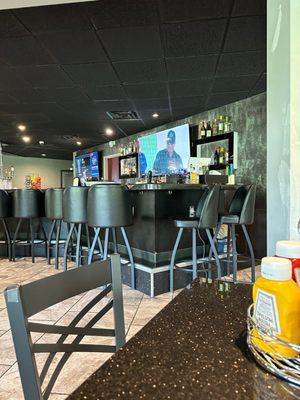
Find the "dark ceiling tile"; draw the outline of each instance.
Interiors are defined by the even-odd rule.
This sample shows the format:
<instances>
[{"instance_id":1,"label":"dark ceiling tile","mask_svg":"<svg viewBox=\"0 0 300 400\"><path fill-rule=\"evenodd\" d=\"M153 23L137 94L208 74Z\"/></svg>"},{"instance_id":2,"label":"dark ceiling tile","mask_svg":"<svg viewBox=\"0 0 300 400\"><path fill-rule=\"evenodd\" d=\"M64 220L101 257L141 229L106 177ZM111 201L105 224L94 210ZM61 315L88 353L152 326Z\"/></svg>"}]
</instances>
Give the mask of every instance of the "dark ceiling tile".
<instances>
[{"instance_id":1,"label":"dark ceiling tile","mask_svg":"<svg viewBox=\"0 0 300 400\"><path fill-rule=\"evenodd\" d=\"M118 82L118 79L113 69L109 63L91 63L89 64L82 64L68 65L64 65L63 68L68 74L72 79L75 83L86 85L100 85L114 83Z\"/></svg>"},{"instance_id":2,"label":"dark ceiling tile","mask_svg":"<svg viewBox=\"0 0 300 400\"><path fill-rule=\"evenodd\" d=\"M184 97L171 98L172 110L172 112L178 110L189 108L194 109L192 110L199 108L200 110L203 106L205 101L205 96L203 95L204 96Z\"/></svg>"},{"instance_id":3,"label":"dark ceiling tile","mask_svg":"<svg viewBox=\"0 0 300 400\"><path fill-rule=\"evenodd\" d=\"M257 94L266 91L266 83L267 85L266 78L266 74L263 74L252 89L251 91L251 95Z\"/></svg>"},{"instance_id":4,"label":"dark ceiling tile","mask_svg":"<svg viewBox=\"0 0 300 400\"><path fill-rule=\"evenodd\" d=\"M185 118L195 115L196 115L204 111L205 111L203 107L196 107L192 108L188 107L190 108L185 108L179 109L174 111L173 114L175 120L179 120Z\"/></svg>"},{"instance_id":5,"label":"dark ceiling tile","mask_svg":"<svg viewBox=\"0 0 300 400\"><path fill-rule=\"evenodd\" d=\"M243 92L243 91L239 92L230 92L218 93L212 94L209 98L208 102L206 105L206 109L210 109L218 107L235 102L237 101L248 97L248 91Z\"/></svg>"},{"instance_id":6,"label":"dark ceiling tile","mask_svg":"<svg viewBox=\"0 0 300 400\"><path fill-rule=\"evenodd\" d=\"M253 75L245 76L247 75L243 75L241 76L216 78L213 87L212 92L222 92L243 91L247 91L252 90L251 89L257 81L259 77L259 75Z\"/></svg>"},{"instance_id":7,"label":"dark ceiling tile","mask_svg":"<svg viewBox=\"0 0 300 400\"><path fill-rule=\"evenodd\" d=\"M119 77L122 82L140 82L157 81L161 81L166 79L166 73L164 64L162 60L151 60L147 61L140 61L122 62L118 62L114 63L114 67L115 67Z\"/></svg>"},{"instance_id":8,"label":"dark ceiling tile","mask_svg":"<svg viewBox=\"0 0 300 400\"><path fill-rule=\"evenodd\" d=\"M49 87L51 88L56 87L64 87L73 86L73 83L64 71L59 66L55 65L51 65L47 66L25 66L15 67L14 71L25 80L30 83L32 87Z\"/></svg>"},{"instance_id":9,"label":"dark ceiling tile","mask_svg":"<svg viewBox=\"0 0 300 400\"><path fill-rule=\"evenodd\" d=\"M146 110L151 109L149 110L165 109L169 108L169 102L168 98L156 98L152 99L133 99L133 100L135 107L139 110Z\"/></svg>"},{"instance_id":10,"label":"dark ceiling tile","mask_svg":"<svg viewBox=\"0 0 300 400\"><path fill-rule=\"evenodd\" d=\"M199 0L184 0L184 5L182 0L159 0L160 11L162 20L164 22L179 22L191 20L196 20L209 18L213 18L228 17L229 15L232 0L219 0L215 1Z\"/></svg>"},{"instance_id":11,"label":"dark ceiling tile","mask_svg":"<svg viewBox=\"0 0 300 400\"><path fill-rule=\"evenodd\" d=\"M234 6L232 15L235 16L259 15L266 15L266 0L235 0L235 4Z\"/></svg>"},{"instance_id":12,"label":"dark ceiling tile","mask_svg":"<svg viewBox=\"0 0 300 400\"><path fill-rule=\"evenodd\" d=\"M101 86L93 87L95 86L83 88L89 96L91 98L94 100L122 100L126 98L126 95L122 86L120 85L112 85L108 86Z\"/></svg>"},{"instance_id":13,"label":"dark ceiling tile","mask_svg":"<svg viewBox=\"0 0 300 400\"><path fill-rule=\"evenodd\" d=\"M165 39L166 57L177 57L197 55L212 53L217 53L221 49L226 23L226 19L222 19L218 20L212 20L163 25L163 29L165 34Z\"/></svg>"},{"instance_id":14,"label":"dark ceiling tile","mask_svg":"<svg viewBox=\"0 0 300 400\"><path fill-rule=\"evenodd\" d=\"M124 88L129 98L136 99L167 98L167 90L166 83L164 82L153 82L153 83L131 84L124 85Z\"/></svg>"},{"instance_id":15,"label":"dark ceiling tile","mask_svg":"<svg viewBox=\"0 0 300 400\"><path fill-rule=\"evenodd\" d=\"M156 1L152 0L106 0L99 2L91 3L88 13L90 15L96 29L122 27L154 25L158 23L158 19L156 9Z\"/></svg>"},{"instance_id":16,"label":"dark ceiling tile","mask_svg":"<svg viewBox=\"0 0 300 400\"><path fill-rule=\"evenodd\" d=\"M131 111L133 110L133 106L131 102L126 100L114 100L110 101L94 101L94 107L96 110L105 111L103 112L110 111Z\"/></svg>"},{"instance_id":17,"label":"dark ceiling tile","mask_svg":"<svg viewBox=\"0 0 300 400\"><path fill-rule=\"evenodd\" d=\"M0 90L9 90L13 88L24 88L29 87L29 84L19 77L16 74L11 68L4 66L0 66Z\"/></svg>"},{"instance_id":18,"label":"dark ceiling tile","mask_svg":"<svg viewBox=\"0 0 300 400\"><path fill-rule=\"evenodd\" d=\"M31 32L35 33L59 30L71 29L74 30L91 29L92 27L88 19L78 6L79 5L63 4L61 5L57 5L25 8L16 10L14 12L22 22Z\"/></svg>"},{"instance_id":19,"label":"dark ceiling tile","mask_svg":"<svg viewBox=\"0 0 300 400\"><path fill-rule=\"evenodd\" d=\"M18 20L13 14L11 11L1 11L0 14L0 38L4 38L22 36L26 36L31 34L26 29Z\"/></svg>"},{"instance_id":20,"label":"dark ceiling tile","mask_svg":"<svg viewBox=\"0 0 300 400\"><path fill-rule=\"evenodd\" d=\"M251 52L229 53L223 53L220 58L217 71L215 76L231 76L253 74L259 74L266 70L266 51L249 51Z\"/></svg>"},{"instance_id":21,"label":"dark ceiling tile","mask_svg":"<svg viewBox=\"0 0 300 400\"><path fill-rule=\"evenodd\" d=\"M6 92L0 92L0 104L11 104L16 103L16 100Z\"/></svg>"},{"instance_id":22,"label":"dark ceiling tile","mask_svg":"<svg viewBox=\"0 0 300 400\"><path fill-rule=\"evenodd\" d=\"M25 121L30 124L30 123L34 123L49 122L51 119L45 114L38 112L34 113L24 113L14 114L16 121Z\"/></svg>"},{"instance_id":23,"label":"dark ceiling tile","mask_svg":"<svg viewBox=\"0 0 300 400\"><path fill-rule=\"evenodd\" d=\"M20 103L24 103L29 104L35 103L48 102L47 97L43 96L43 93L36 89L29 87L28 88L16 89L11 89L9 93L12 96Z\"/></svg>"},{"instance_id":24,"label":"dark ceiling tile","mask_svg":"<svg viewBox=\"0 0 300 400\"><path fill-rule=\"evenodd\" d=\"M203 56L191 57L170 58L166 60L167 65L168 77L169 80L192 79L196 79L200 77L209 77L214 75L216 63L219 55L201 55Z\"/></svg>"},{"instance_id":25,"label":"dark ceiling tile","mask_svg":"<svg viewBox=\"0 0 300 400\"><path fill-rule=\"evenodd\" d=\"M154 109L142 110L138 110L138 114L139 116L143 121L147 127L150 126L154 126L159 125L164 121L171 120L172 117L169 108L165 109L160 109L156 108ZM155 112L159 114L159 118L153 118L152 115Z\"/></svg>"},{"instance_id":26,"label":"dark ceiling tile","mask_svg":"<svg viewBox=\"0 0 300 400\"><path fill-rule=\"evenodd\" d=\"M130 135L137 132L141 131L145 129L145 126L142 120L135 120L131 121L121 121L115 122L116 127L117 126L127 134Z\"/></svg>"},{"instance_id":27,"label":"dark ceiling tile","mask_svg":"<svg viewBox=\"0 0 300 400\"><path fill-rule=\"evenodd\" d=\"M131 27L111 29L105 29L98 32L107 51L110 57L113 61L124 60L136 60L156 58L160 58L163 56L162 47L160 39L159 30L157 26L147 26L145 27Z\"/></svg>"},{"instance_id":28,"label":"dark ceiling tile","mask_svg":"<svg viewBox=\"0 0 300 400\"><path fill-rule=\"evenodd\" d=\"M266 20L265 16L254 16L252 17L247 17L233 18L231 19L228 31L224 48L224 52L228 52L254 50L262 50L266 48Z\"/></svg>"},{"instance_id":29,"label":"dark ceiling tile","mask_svg":"<svg viewBox=\"0 0 300 400\"><path fill-rule=\"evenodd\" d=\"M62 64L97 62L107 62L107 58L102 48L96 35L93 31L57 31L55 32L38 35L40 39L58 61Z\"/></svg>"},{"instance_id":30,"label":"dark ceiling tile","mask_svg":"<svg viewBox=\"0 0 300 400\"><path fill-rule=\"evenodd\" d=\"M80 102L89 101L88 97L78 88L76 87L72 87L68 88L57 88L37 89L37 90L42 96L46 101L53 102Z\"/></svg>"},{"instance_id":31,"label":"dark ceiling tile","mask_svg":"<svg viewBox=\"0 0 300 400\"><path fill-rule=\"evenodd\" d=\"M196 80L191 80L173 81L169 82L170 92L171 98L178 97L201 96L206 94L209 90L212 84L213 80L211 79L200 79Z\"/></svg>"},{"instance_id":32,"label":"dark ceiling tile","mask_svg":"<svg viewBox=\"0 0 300 400\"><path fill-rule=\"evenodd\" d=\"M48 52L43 47L34 37L30 36L13 38L3 39L0 40L0 57L9 64L14 65L37 65L50 64L54 63L54 61Z\"/></svg>"}]
</instances>

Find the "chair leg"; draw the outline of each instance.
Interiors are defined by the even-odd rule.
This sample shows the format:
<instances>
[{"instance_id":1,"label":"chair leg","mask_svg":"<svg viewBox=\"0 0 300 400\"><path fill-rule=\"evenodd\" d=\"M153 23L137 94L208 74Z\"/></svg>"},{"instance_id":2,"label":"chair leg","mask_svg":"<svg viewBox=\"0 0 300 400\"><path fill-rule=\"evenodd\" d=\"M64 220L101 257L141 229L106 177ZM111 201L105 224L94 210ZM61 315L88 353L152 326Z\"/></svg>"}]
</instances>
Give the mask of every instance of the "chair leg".
<instances>
[{"instance_id":1,"label":"chair leg","mask_svg":"<svg viewBox=\"0 0 300 400\"><path fill-rule=\"evenodd\" d=\"M178 247L182 236L183 230L183 228L180 228L178 232L174 247L172 253L170 264L170 292L173 292L174 290L174 275L175 259Z\"/></svg>"},{"instance_id":2,"label":"chair leg","mask_svg":"<svg viewBox=\"0 0 300 400\"><path fill-rule=\"evenodd\" d=\"M122 234L127 250L131 266L131 285L132 289L135 289L135 266L133 257L131 247L128 240L126 232L124 227L121 227L121 230Z\"/></svg>"},{"instance_id":3,"label":"chair leg","mask_svg":"<svg viewBox=\"0 0 300 400\"><path fill-rule=\"evenodd\" d=\"M91 246L90 233L88 224L86 222L85 226L86 234L87 244L88 252Z\"/></svg>"},{"instance_id":4,"label":"chair leg","mask_svg":"<svg viewBox=\"0 0 300 400\"><path fill-rule=\"evenodd\" d=\"M192 228L192 276L193 280L197 278L197 246L196 233L196 229L194 228Z\"/></svg>"},{"instance_id":5,"label":"chair leg","mask_svg":"<svg viewBox=\"0 0 300 400\"><path fill-rule=\"evenodd\" d=\"M58 269L59 267L59 254L60 238L61 230L62 220L58 220L57 222L56 231L55 250L55 269Z\"/></svg>"},{"instance_id":6,"label":"chair leg","mask_svg":"<svg viewBox=\"0 0 300 400\"><path fill-rule=\"evenodd\" d=\"M106 260L108 255L108 248L109 232L110 228L106 228L105 230L105 234L104 247L103 259Z\"/></svg>"},{"instance_id":7,"label":"chair leg","mask_svg":"<svg viewBox=\"0 0 300 400\"><path fill-rule=\"evenodd\" d=\"M67 261L68 249L71 238L72 237L75 225L76 224L72 223L70 225L68 234L67 239L65 244L63 260L63 270L66 271L67 269Z\"/></svg>"},{"instance_id":8,"label":"chair leg","mask_svg":"<svg viewBox=\"0 0 300 400\"><path fill-rule=\"evenodd\" d=\"M118 253L117 244L116 229L117 228L112 228L113 245L114 247L114 253Z\"/></svg>"},{"instance_id":9,"label":"chair leg","mask_svg":"<svg viewBox=\"0 0 300 400\"><path fill-rule=\"evenodd\" d=\"M236 242L235 225L233 224L231 224L231 232L232 246L233 264L233 282L236 283L237 281L237 259Z\"/></svg>"},{"instance_id":10,"label":"chair leg","mask_svg":"<svg viewBox=\"0 0 300 400\"><path fill-rule=\"evenodd\" d=\"M92 260L93 262L93 257L96 244L98 240L100 232L100 228L94 228L94 233L95 231L93 242L92 240L92 244L89 250L88 257L88 264L91 264Z\"/></svg>"},{"instance_id":11,"label":"chair leg","mask_svg":"<svg viewBox=\"0 0 300 400\"><path fill-rule=\"evenodd\" d=\"M81 240L82 228L82 224L80 223L79 222L77 234L76 251L76 265L78 268L81 264L81 259L80 254L81 256L80 248L81 250Z\"/></svg>"},{"instance_id":12,"label":"chair leg","mask_svg":"<svg viewBox=\"0 0 300 400\"><path fill-rule=\"evenodd\" d=\"M12 248L11 239L7 224L6 220L3 218L2 217L2 222L3 224L6 237L7 246L8 252L8 257L9 261L12 261Z\"/></svg>"},{"instance_id":13,"label":"chair leg","mask_svg":"<svg viewBox=\"0 0 300 400\"><path fill-rule=\"evenodd\" d=\"M220 262L217 250L213 238L209 229L206 229L206 233L208 237L212 251L214 255L217 267L217 278L220 279L221 279L221 269Z\"/></svg>"},{"instance_id":14,"label":"chair leg","mask_svg":"<svg viewBox=\"0 0 300 400\"><path fill-rule=\"evenodd\" d=\"M103 248L100 236L100 229L97 241L98 239L98 243L99 251L102 258L103 256ZM96 229L95 227L94 229Z\"/></svg>"},{"instance_id":15,"label":"chair leg","mask_svg":"<svg viewBox=\"0 0 300 400\"><path fill-rule=\"evenodd\" d=\"M255 258L253 248L250 237L247 230L245 225L241 224L245 236L250 253L251 261L251 280L253 284L255 281Z\"/></svg>"},{"instance_id":16,"label":"chair leg","mask_svg":"<svg viewBox=\"0 0 300 400\"><path fill-rule=\"evenodd\" d=\"M13 236L12 251L12 260L15 261L15 249L17 238L20 228L20 227L22 223L22 220L23 219L19 218L16 229Z\"/></svg>"},{"instance_id":17,"label":"chair leg","mask_svg":"<svg viewBox=\"0 0 300 400\"><path fill-rule=\"evenodd\" d=\"M209 256L209 265L208 278L211 279L212 275L212 257L213 251L211 246L210 245ZM221 228L221 224L219 222L216 227L213 239L214 243L218 244L217 243L217 237Z\"/></svg>"},{"instance_id":18,"label":"chair leg","mask_svg":"<svg viewBox=\"0 0 300 400\"><path fill-rule=\"evenodd\" d=\"M231 226L227 225L228 230L227 235L227 256L226 269L226 273L228 277L230 274L230 241L231 237L230 232L230 227Z\"/></svg>"},{"instance_id":19,"label":"chair leg","mask_svg":"<svg viewBox=\"0 0 300 400\"><path fill-rule=\"evenodd\" d=\"M31 237L30 241L31 245L31 251L32 263L35 263L35 245L34 230L33 219L31 218L29 219L30 233Z\"/></svg>"},{"instance_id":20,"label":"chair leg","mask_svg":"<svg viewBox=\"0 0 300 400\"><path fill-rule=\"evenodd\" d=\"M56 224L56 220L53 220L51 224L51 226L49 236L47 240L47 264L49 265L51 264L50 249L53 234Z\"/></svg>"}]
</instances>

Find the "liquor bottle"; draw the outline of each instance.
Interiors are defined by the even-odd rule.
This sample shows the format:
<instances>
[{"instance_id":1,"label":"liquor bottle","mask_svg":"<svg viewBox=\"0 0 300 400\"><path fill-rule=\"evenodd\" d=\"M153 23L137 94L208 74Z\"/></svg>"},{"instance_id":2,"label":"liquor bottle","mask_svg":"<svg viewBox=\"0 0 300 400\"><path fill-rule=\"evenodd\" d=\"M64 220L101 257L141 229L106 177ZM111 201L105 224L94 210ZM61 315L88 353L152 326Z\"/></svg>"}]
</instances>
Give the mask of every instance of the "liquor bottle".
<instances>
[{"instance_id":1,"label":"liquor bottle","mask_svg":"<svg viewBox=\"0 0 300 400\"><path fill-rule=\"evenodd\" d=\"M206 132L204 122L203 120L202 123L200 133L201 139L204 139L206 136Z\"/></svg>"},{"instance_id":2,"label":"liquor bottle","mask_svg":"<svg viewBox=\"0 0 300 400\"><path fill-rule=\"evenodd\" d=\"M210 123L210 121L208 121L207 124L206 133L206 137L211 137L212 135L212 129Z\"/></svg>"},{"instance_id":3,"label":"liquor bottle","mask_svg":"<svg viewBox=\"0 0 300 400\"><path fill-rule=\"evenodd\" d=\"M225 154L224 147L220 147L219 154L219 162L220 164L224 164L225 158Z\"/></svg>"},{"instance_id":4,"label":"liquor bottle","mask_svg":"<svg viewBox=\"0 0 300 400\"><path fill-rule=\"evenodd\" d=\"M223 134L224 132L224 125L223 116L221 115L219 116L218 125L218 132L219 134Z\"/></svg>"},{"instance_id":5,"label":"liquor bottle","mask_svg":"<svg viewBox=\"0 0 300 400\"><path fill-rule=\"evenodd\" d=\"M227 133L231 131L231 122L229 121L229 117L227 116L225 117L224 128L224 133Z\"/></svg>"},{"instance_id":6,"label":"liquor bottle","mask_svg":"<svg viewBox=\"0 0 300 400\"><path fill-rule=\"evenodd\" d=\"M218 146L215 147L214 158L214 165L218 165L219 163L219 157Z\"/></svg>"},{"instance_id":7,"label":"liquor bottle","mask_svg":"<svg viewBox=\"0 0 300 400\"><path fill-rule=\"evenodd\" d=\"M212 135L215 136L218 134L218 126L217 119L214 119L212 127Z\"/></svg>"}]
</instances>

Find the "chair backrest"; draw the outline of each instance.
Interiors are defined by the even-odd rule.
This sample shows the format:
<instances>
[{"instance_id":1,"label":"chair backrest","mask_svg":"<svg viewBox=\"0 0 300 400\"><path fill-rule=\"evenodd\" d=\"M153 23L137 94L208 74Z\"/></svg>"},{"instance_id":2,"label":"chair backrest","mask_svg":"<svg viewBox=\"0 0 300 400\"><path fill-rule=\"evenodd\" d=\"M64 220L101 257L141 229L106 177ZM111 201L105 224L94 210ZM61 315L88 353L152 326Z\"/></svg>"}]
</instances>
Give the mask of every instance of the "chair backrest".
<instances>
[{"instance_id":1,"label":"chair backrest","mask_svg":"<svg viewBox=\"0 0 300 400\"><path fill-rule=\"evenodd\" d=\"M94 227L124 227L132 224L132 212L131 195L130 191L121 185L103 185L94 185L89 189L88 198L87 215L88 213L88 225Z\"/></svg>"},{"instance_id":2,"label":"chair backrest","mask_svg":"<svg viewBox=\"0 0 300 400\"><path fill-rule=\"evenodd\" d=\"M219 204L220 190L220 185L214 185L204 194L204 198L202 204L202 208L199 214L199 223L198 227L204 229L211 229L217 227L218 217ZM202 199L201 197L200 203Z\"/></svg>"},{"instance_id":3,"label":"chair backrest","mask_svg":"<svg viewBox=\"0 0 300 400\"><path fill-rule=\"evenodd\" d=\"M15 189L13 192L13 216L17 218L36 218L45 216L44 197L44 192L40 190L36 189Z\"/></svg>"},{"instance_id":4,"label":"chair backrest","mask_svg":"<svg viewBox=\"0 0 300 400\"><path fill-rule=\"evenodd\" d=\"M83 267L71 270L24 285L10 287L5 290L5 296L8 314L22 383L25 400L39 400L48 398L60 371L73 352L87 352L91 351L108 352L114 352L125 344L125 334L122 289L120 255L113 254L109 260L99 261ZM74 296L107 284L105 289L97 294L79 313L68 326L39 324L28 321L29 317L51 306ZM112 290L112 299L83 327L76 326L96 304ZM116 346L94 344L79 344L84 336L115 336ZM61 335L56 343L32 343L30 332L40 332ZM113 307L115 329L101 329L92 327ZM43 394L41 387L48 370L57 352L64 353L62 360L56 367ZM38 373L34 353L46 352L50 353L43 367L40 376ZM69 335L76 335L75 339L70 343L64 343Z\"/></svg>"},{"instance_id":5,"label":"chair backrest","mask_svg":"<svg viewBox=\"0 0 300 400\"><path fill-rule=\"evenodd\" d=\"M245 199L247 195L247 187L243 186L241 186L236 190L232 199L229 206L229 214L232 215L236 215L240 216L244 203Z\"/></svg>"},{"instance_id":6,"label":"chair backrest","mask_svg":"<svg viewBox=\"0 0 300 400\"><path fill-rule=\"evenodd\" d=\"M241 224L248 225L252 224L254 221L255 204L256 198L256 185L254 184L248 187L247 195L246 195L243 206L241 211L239 223Z\"/></svg>"},{"instance_id":7,"label":"chair backrest","mask_svg":"<svg viewBox=\"0 0 300 400\"><path fill-rule=\"evenodd\" d=\"M63 195L63 221L70 223L87 223L87 203L88 187L80 187L70 186L65 189Z\"/></svg>"},{"instance_id":8,"label":"chair backrest","mask_svg":"<svg viewBox=\"0 0 300 400\"><path fill-rule=\"evenodd\" d=\"M201 214L202 209L208 193L209 191L209 189L205 189L202 193L201 197L197 205L196 210L196 217L198 217L199 218Z\"/></svg>"},{"instance_id":9,"label":"chair backrest","mask_svg":"<svg viewBox=\"0 0 300 400\"><path fill-rule=\"evenodd\" d=\"M12 200L11 196L8 192L4 190L0 190L0 218L6 218L12 216Z\"/></svg>"},{"instance_id":10,"label":"chair backrest","mask_svg":"<svg viewBox=\"0 0 300 400\"><path fill-rule=\"evenodd\" d=\"M61 220L63 217L63 195L64 189L58 188L50 188L45 191L45 216L50 219L55 220Z\"/></svg>"}]
</instances>

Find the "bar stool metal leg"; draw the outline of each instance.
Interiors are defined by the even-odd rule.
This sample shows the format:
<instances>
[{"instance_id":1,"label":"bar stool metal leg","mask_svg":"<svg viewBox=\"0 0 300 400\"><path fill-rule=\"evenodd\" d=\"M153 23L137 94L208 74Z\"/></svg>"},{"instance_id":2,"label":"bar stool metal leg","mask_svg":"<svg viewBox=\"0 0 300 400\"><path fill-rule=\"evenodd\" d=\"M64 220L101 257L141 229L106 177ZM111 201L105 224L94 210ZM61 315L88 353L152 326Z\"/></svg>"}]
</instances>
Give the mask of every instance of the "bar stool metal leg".
<instances>
[{"instance_id":1,"label":"bar stool metal leg","mask_svg":"<svg viewBox=\"0 0 300 400\"><path fill-rule=\"evenodd\" d=\"M81 264L81 256L80 258L81 251L80 253L81 246L80 246L82 230L82 225L80 222L78 225L77 235L76 250L76 265L78 268Z\"/></svg>"},{"instance_id":2,"label":"bar stool metal leg","mask_svg":"<svg viewBox=\"0 0 300 400\"><path fill-rule=\"evenodd\" d=\"M50 265L51 263L50 250L51 244L53 233L55 229L56 224L56 220L53 220L51 224L51 226L49 236L47 240L47 264Z\"/></svg>"},{"instance_id":3,"label":"bar stool metal leg","mask_svg":"<svg viewBox=\"0 0 300 400\"><path fill-rule=\"evenodd\" d=\"M114 253L118 253L117 244L116 232L116 228L112 228L113 245L114 247Z\"/></svg>"},{"instance_id":4,"label":"bar stool metal leg","mask_svg":"<svg viewBox=\"0 0 300 400\"><path fill-rule=\"evenodd\" d=\"M131 266L131 285L132 289L135 289L135 265L132 253L131 247L128 240L126 232L124 227L121 227L121 230L122 234L127 250Z\"/></svg>"},{"instance_id":5,"label":"bar stool metal leg","mask_svg":"<svg viewBox=\"0 0 300 400\"><path fill-rule=\"evenodd\" d=\"M2 219L1 217L4 228L6 238L8 253L8 257L9 261L12 261L12 246L11 239L7 224L6 220L3 217Z\"/></svg>"},{"instance_id":6,"label":"bar stool metal leg","mask_svg":"<svg viewBox=\"0 0 300 400\"><path fill-rule=\"evenodd\" d=\"M63 270L66 271L67 269L67 261L68 249L71 238L72 237L75 226L75 224L71 222L67 238L65 245L63 260Z\"/></svg>"},{"instance_id":7,"label":"bar stool metal leg","mask_svg":"<svg viewBox=\"0 0 300 400\"><path fill-rule=\"evenodd\" d=\"M170 264L170 292L173 292L174 290L174 277L175 259L176 255L179 244L182 236L183 230L183 228L180 228L178 232L174 247L172 253Z\"/></svg>"},{"instance_id":8,"label":"bar stool metal leg","mask_svg":"<svg viewBox=\"0 0 300 400\"><path fill-rule=\"evenodd\" d=\"M206 233L208 237L212 250L212 251L214 255L217 267L217 278L220 279L221 279L221 269L220 262L217 250L213 238L209 229L206 229Z\"/></svg>"},{"instance_id":9,"label":"bar stool metal leg","mask_svg":"<svg viewBox=\"0 0 300 400\"><path fill-rule=\"evenodd\" d=\"M226 275L229 276L230 274L230 255L231 257L230 250L230 241L231 237L230 232L230 228L227 224L228 233L227 231L227 253L226 270Z\"/></svg>"},{"instance_id":10,"label":"bar stool metal leg","mask_svg":"<svg viewBox=\"0 0 300 400\"><path fill-rule=\"evenodd\" d=\"M105 260L107 259L108 251L108 246L109 234L109 230L111 229L107 228L105 230L104 250L103 257L104 261Z\"/></svg>"},{"instance_id":11,"label":"bar stool metal leg","mask_svg":"<svg viewBox=\"0 0 300 400\"><path fill-rule=\"evenodd\" d=\"M35 263L35 244L34 231L33 220L31 217L29 220L30 233L31 241L31 251L32 263Z\"/></svg>"},{"instance_id":12,"label":"bar stool metal leg","mask_svg":"<svg viewBox=\"0 0 300 400\"><path fill-rule=\"evenodd\" d=\"M14 262L15 260L15 249L17 238L20 228L20 227L22 223L22 219L20 218L19 218L16 229L13 236L12 251L12 258Z\"/></svg>"},{"instance_id":13,"label":"bar stool metal leg","mask_svg":"<svg viewBox=\"0 0 300 400\"><path fill-rule=\"evenodd\" d=\"M232 244L233 265L233 282L236 283L237 281L237 259L236 242L235 225L233 224L230 225L231 232Z\"/></svg>"},{"instance_id":14,"label":"bar stool metal leg","mask_svg":"<svg viewBox=\"0 0 300 400\"><path fill-rule=\"evenodd\" d=\"M193 280L197 278L197 246L196 233L196 229L194 228L192 228L192 274Z\"/></svg>"},{"instance_id":15,"label":"bar stool metal leg","mask_svg":"<svg viewBox=\"0 0 300 400\"><path fill-rule=\"evenodd\" d=\"M253 249L250 237L247 230L245 225L243 224L241 225L245 236L250 253L251 261L251 280L253 284L255 281L255 258Z\"/></svg>"},{"instance_id":16,"label":"bar stool metal leg","mask_svg":"<svg viewBox=\"0 0 300 400\"><path fill-rule=\"evenodd\" d=\"M100 236L100 232L101 230L100 228L99 233L97 241L98 239L98 245L100 254L103 259L103 248Z\"/></svg>"},{"instance_id":17,"label":"bar stool metal leg","mask_svg":"<svg viewBox=\"0 0 300 400\"><path fill-rule=\"evenodd\" d=\"M91 246L90 233L88 224L85 224L86 235L87 243L88 250L89 250Z\"/></svg>"},{"instance_id":18,"label":"bar stool metal leg","mask_svg":"<svg viewBox=\"0 0 300 400\"><path fill-rule=\"evenodd\" d=\"M211 272L212 266L212 258L213 250L211 246L210 245L209 256L209 265L208 278L210 278L211 280L212 274L212 270ZM213 239L214 243L217 244L217 237L221 228L221 224L219 222L216 227L215 232Z\"/></svg>"},{"instance_id":19,"label":"bar stool metal leg","mask_svg":"<svg viewBox=\"0 0 300 400\"><path fill-rule=\"evenodd\" d=\"M88 264L91 264L92 260L93 262L93 257L96 244L98 240L100 232L100 228L94 228L94 232L95 232L93 241L92 242L91 246L89 250L88 257Z\"/></svg>"},{"instance_id":20,"label":"bar stool metal leg","mask_svg":"<svg viewBox=\"0 0 300 400\"><path fill-rule=\"evenodd\" d=\"M56 228L56 232L55 249L55 269L58 269L59 267L59 252L60 238L61 228L62 220L58 220L57 223Z\"/></svg>"}]
</instances>

